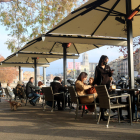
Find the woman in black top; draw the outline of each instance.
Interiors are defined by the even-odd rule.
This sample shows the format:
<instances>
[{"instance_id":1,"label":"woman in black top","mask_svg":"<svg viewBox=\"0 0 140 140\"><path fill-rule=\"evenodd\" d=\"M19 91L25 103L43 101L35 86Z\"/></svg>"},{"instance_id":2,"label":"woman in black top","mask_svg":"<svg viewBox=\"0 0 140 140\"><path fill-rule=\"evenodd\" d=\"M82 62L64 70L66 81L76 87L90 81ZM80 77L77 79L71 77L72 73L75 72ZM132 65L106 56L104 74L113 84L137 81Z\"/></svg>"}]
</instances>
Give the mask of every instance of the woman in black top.
<instances>
[{"instance_id":1,"label":"woman in black top","mask_svg":"<svg viewBox=\"0 0 140 140\"><path fill-rule=\"evenodd\" d=\"M97 67L96 65L95 74L93 85L106 85L107 89L109 89L110 85L110 77L112 76L113 72L107 64L109 59L108 58L107 56L103 55L102 55L99 62L98 66Z\"/></svg>"},{"instance_id":2,"label":"woman in black top","mask_svg":"<svg viewBox=\"0 0 140 140\"><path fill-rule=\"evenodd\" d=\"M64 92L65 93L67 91L65 86L64 88L61 84L61 80L62 81L60 77L55 77L53 81L50 85L52 87L53 93L57 93ZM64 106L64 95L62 94L57 94L59 95L55 95L54 98L57 102L58 110L63 110ZM62 107L60 107L60 102L62 102Z\"/></svg>"},{"instance_id":3,"label":"woman in black top","mask_svg":"<svg viewBox=\"0 0 140 140\"><path fill-rule=\"evenodd\" d=\"M108 58L107 56L103 55L102 55L99 61L98 66L96 66L95 73L94 81L93 84L94 86L99 85L106 85L107 89L109 89L110 85L110 77L112 76L113 72L107 64L109 59ZM104 113L105 109L101 109L101 119L103 119L104 121L108 120L104 118ZM97 98L96 100L98 100Z\"/></svg>"}]
</instances>

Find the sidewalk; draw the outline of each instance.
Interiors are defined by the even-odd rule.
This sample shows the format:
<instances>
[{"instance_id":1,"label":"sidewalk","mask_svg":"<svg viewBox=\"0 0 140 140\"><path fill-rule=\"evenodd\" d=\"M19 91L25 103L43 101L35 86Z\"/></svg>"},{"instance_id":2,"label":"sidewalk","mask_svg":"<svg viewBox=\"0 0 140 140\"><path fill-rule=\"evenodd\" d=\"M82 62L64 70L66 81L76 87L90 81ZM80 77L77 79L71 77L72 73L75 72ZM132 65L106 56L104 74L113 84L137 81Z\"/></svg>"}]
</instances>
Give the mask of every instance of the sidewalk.
<instances>
[{"instance_id":1,"label":"sidewalk","mask_svg":"<svg viewBox=\"0 0 140 140\"><path fill-rule=\"evenodd\" d=\"M10 108L9 103L4 99L3 98L1 103L0 101L0 140L50 140L48 139L55 140L81 140L85 139L98 140L132 140L139 140L140 138L140 122L136 123L135 121L131 127L129 123L122 123L118 124L116 119L111 119L109 128L105 128L106 122L101 121L99 125L96 124L95 117L90 113L86 115L85 114L83 118L80 118L81 112L79 112L78 120L73 119L75 118L74 111L73 111L69 113L69 110L63 111L55 111L52 113L50 112L50 108L47 108L45 112L43 110L39 104L38 105L34 107L29 104L26 106L19 107L17 111L11 111Z\"/></svg>"}]
</instances>

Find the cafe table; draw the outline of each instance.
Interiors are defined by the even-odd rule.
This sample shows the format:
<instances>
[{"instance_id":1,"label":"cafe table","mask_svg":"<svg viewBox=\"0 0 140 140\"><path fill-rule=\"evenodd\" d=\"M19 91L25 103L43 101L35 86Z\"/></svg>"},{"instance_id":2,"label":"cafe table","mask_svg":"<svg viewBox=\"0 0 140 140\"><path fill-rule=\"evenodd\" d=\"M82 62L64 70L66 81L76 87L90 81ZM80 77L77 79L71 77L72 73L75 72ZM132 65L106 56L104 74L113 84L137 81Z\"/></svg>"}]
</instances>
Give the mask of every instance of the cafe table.
<instances>
[{"instance_id":1,"label":"cafe table","mask_svg":"<svg viewBox=\"0 0 140 140\"><path fill-rule=\"evenodd\" d=\"M132 120L133 120L137 119L135 117L135 91L140 91L140 89L135 89L137 88L133 89L112 89L110 90L115 91L119 94L117 95L122 95L120 94L124 93L124 91L129 94L130 94L131 99L131 103L132 115ZM112 96L111 94L110 96Z\"/></svg>"}]
</instances>

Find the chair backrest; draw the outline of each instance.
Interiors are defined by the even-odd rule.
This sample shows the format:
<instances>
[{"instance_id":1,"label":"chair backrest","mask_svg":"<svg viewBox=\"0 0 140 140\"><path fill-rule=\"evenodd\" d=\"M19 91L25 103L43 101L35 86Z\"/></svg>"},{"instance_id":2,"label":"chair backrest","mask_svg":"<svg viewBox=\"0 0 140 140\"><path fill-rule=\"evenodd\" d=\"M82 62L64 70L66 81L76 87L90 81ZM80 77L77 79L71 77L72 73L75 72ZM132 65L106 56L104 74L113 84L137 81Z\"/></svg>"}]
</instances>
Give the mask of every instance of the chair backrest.
<instances>
[{"instance_id":1,"label":"chair backrest","mask_svg":"<svg viewBox=\"0 0 140 140\"><path fill-rule=\"evenodd\" d=\"M77 94L73 86L69 86L71 87L68 87L68 90L70 94L71 102L73 103L77 103L77 97L76 99Z\"/></svg>"},{"instance_id":2,"label":"chair backrest","mask_svg":"<svg viewBox=\"0 0 140 140\"><path fill-rule=\"evenodd\" d=\"M98 86L95 86L95 88L97 92L99 100L99 104L100 108L104 108L108 109L110 106L110 101L108 91L106 87L106 85L102 85Z\"/></svg>"},{"instance_id":3,"label":"chair backrest","mask_svg":"<svg viewBox=\"0 0 140 140\"><path fill-rule=\"evenodd\" d=\"M44 93L45 97L45 101L53 101L54 98L53 94L52 87L42 87L42 92Z\"/></svg>"}]
</instances>

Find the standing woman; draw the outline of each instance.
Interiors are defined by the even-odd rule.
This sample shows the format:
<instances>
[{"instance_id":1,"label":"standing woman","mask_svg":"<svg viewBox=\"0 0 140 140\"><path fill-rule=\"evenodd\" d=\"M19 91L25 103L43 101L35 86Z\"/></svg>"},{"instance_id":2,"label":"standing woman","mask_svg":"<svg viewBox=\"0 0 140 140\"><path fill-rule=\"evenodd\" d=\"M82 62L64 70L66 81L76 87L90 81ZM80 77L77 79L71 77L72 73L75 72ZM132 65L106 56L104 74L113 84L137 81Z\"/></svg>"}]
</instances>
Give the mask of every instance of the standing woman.
<instances>
[{"instance_id":1,"label":"standing woman","mask_svg":"<svg viewBox=\"0 0 140 140\"><path fill-rule=\"evenodd\" d=\"M76 82L75 81L76 91L79 96L86 95L87 93L85 92L93 86L90 85L85 85L84 83L87 79L87 73L83 72L79 75L79 76ZM80 97L80 102L84 104L85 102L85 104L88 103L92 103L94 100L94 96L92 95L90 96L84 97ZM94 106L87 106L88 110L92 112L94 111ZM95 99L97 97L97 93L93 93L95 94Z\"/></svg>"},{"instance_id":2,"label":"standing woman","mask_svg":"<svg viewBox=\"0 0 140 140\"><path fill-rule=\"evenodd\" d=\"M109 89L110 85L110 77L112 76L113 72L110 68L109 65L107 65L109 59L108 58L106 55L102 55L99 61L98 66L96 66L95 73L95 75L93 85L106 85L107 89ZM106 120L104 117L104 109L101 109L101 120L102 118L105 122Z\"/></svg>"},{"instance_id":3,"label":"standing woman","mask_svg":"<svg viewBox=\"0 0 140 140\"><path fill-rule=\"evenodd\" d=\"M103 55L102 55L99 61L98 66L96 66L95 73L95 75L93 85L106 85L107 89L109 89L110 85L110 81L111 83L110 79L111 75L112 77L113 72L110 68L108 64L107 66L108 60L109 60L107 56Z\"/></svg>"}]
</instances>

